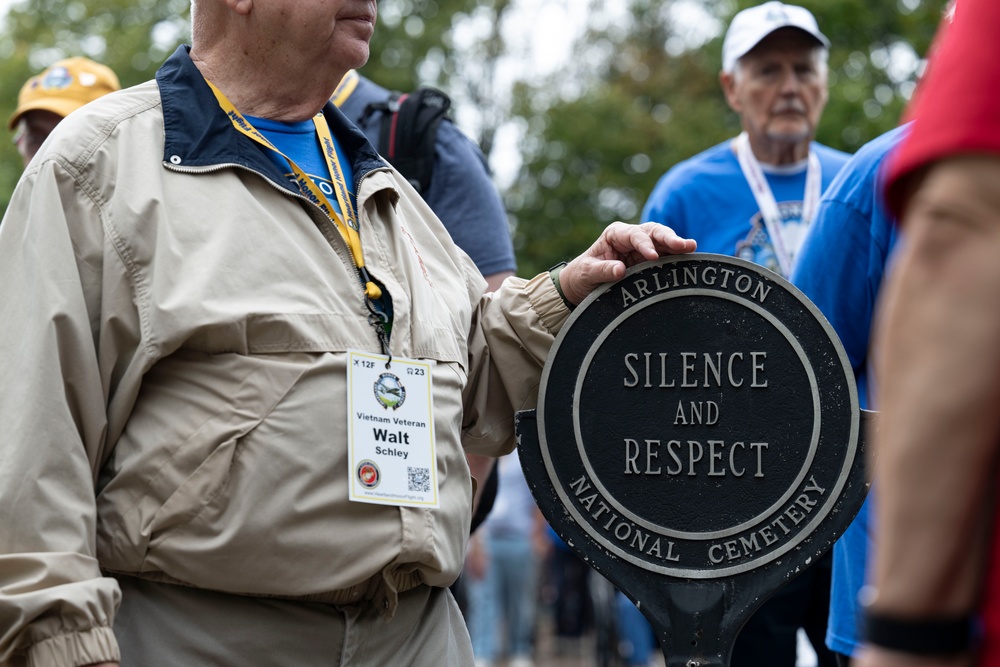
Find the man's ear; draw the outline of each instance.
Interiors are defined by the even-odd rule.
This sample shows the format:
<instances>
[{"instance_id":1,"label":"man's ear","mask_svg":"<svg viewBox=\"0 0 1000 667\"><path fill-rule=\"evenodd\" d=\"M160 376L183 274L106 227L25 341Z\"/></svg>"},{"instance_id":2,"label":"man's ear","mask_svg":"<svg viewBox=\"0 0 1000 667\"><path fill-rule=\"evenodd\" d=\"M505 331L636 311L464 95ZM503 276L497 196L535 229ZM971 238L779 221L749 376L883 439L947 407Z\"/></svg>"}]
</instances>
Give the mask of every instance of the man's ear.
<instances>
[{"instance_id":1,"label":"man's ear","mask_svg":"<svg viewBox=\"0 0 1000 667\"><path fill-rule=\"evenodd\" d=\"M735 73L728 73L720 70L719 77L720 84L727 102L731 109L738 114L742 112L742 105L736 92Z\"/></svg>"}]
</instances>

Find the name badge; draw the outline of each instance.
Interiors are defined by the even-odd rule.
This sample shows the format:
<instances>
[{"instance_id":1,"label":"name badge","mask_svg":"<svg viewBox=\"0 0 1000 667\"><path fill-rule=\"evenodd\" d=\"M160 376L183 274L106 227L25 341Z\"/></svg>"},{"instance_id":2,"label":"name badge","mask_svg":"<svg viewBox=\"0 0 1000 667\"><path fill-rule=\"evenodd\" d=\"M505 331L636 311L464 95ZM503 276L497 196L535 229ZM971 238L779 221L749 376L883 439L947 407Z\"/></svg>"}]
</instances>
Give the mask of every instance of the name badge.
<instances>
[{"instance_id":1,"label":"name badge","mask_svg":"<svg viewBox=\"0 0 1000 667\"><path fill-rule=\"evenodd\" d=\"M366 352L348 351L349 476L350 501L399 506L439 507L438 486L433 431L433 417L431 376L432 362L393 357L388 368L388 356Z\"/></svg>"}]
</instances>

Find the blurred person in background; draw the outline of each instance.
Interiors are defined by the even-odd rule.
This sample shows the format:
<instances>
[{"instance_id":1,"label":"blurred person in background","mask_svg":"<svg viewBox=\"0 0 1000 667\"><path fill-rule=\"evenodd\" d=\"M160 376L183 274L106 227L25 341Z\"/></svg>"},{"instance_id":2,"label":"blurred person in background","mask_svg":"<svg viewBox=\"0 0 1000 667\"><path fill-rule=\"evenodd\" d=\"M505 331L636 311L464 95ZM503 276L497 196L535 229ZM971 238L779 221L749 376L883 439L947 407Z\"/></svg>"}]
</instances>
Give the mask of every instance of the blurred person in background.
<instances>
[{"instance_id":1,"label":"blurred person in background","mask_svg":"<svg viewBox=\"0 0 1000 667\"><path fill-rule=\"evenodd\" d=\"M896 223L883 204L879 180L880 169L891 152L904 138L908 128L904 126L890 131L863 146L844 167L821 199L816 219L806 238L792 274L792 281L819 308L838 334L855 374L860 408L874 410L875 381L872 360L878 353L870 349L871 328L884 274L897 241ZM861 646L861 609L858 596L865 582L866 566L873 542L873 527L869 518L875 498L870 494L849 527L834 545L831 595L826 644L835 653L839 666L846 667Z\"/></svg>"},{"instance_id":2,"label":"blurred person in background","mask_svg":"<svg viewBox=\"0 0 1000 667\"><path fill-rule=\"evenodd\" d=\"M435 126L431 143L434 152L427 157L432 167L426 188L417 183L418 191L448 230L454 241L471 257L486 280L490 291L494 291L506 277L514 275L516 268L515 254L503 201L494 183L485 157L479 147L458 128L446 114ZM393 107L408 96L398 96L352 69L344 78L331 99L365 134L371 144L390 162L394 161L394 153L382 138L383 123Z\"/></svg>"},{"instance_id":3,"label":"blurred person in background","mask_svg":"<svg viewBox=\"0 0 1000 667\"><path fill-rule=\"evenodd\" d=\"M1000 27L1000 4L992 0L958 0L952 21L943 21L933 44L927 70L906 113L913 119L909 135L889 160L885 181L886 202L905 236L886 280L876 318L879 425L874 437L875 541L869 588L865 592L865 646L857 662L863 667L955 667L1000 665L1000 516L997 491L1000 448L1000 232L1000 74L996 42Z\"/></svg>"},{"instance_id":4,"label":"blurred person in background","mask_svg":"<svg viewBox=\"0 0 1000 667\"><path fill-rule=\"evenodd\" d=\"M500 477L498 494L492 511L470 542L466 571L469 597L468 621L477 667L495 667L503 656L507 667L531 667L534 663L536 611L539 598L539 568L541 555L537 550L540 532L546 526L525 480L516 450L497 461Z\"/></svg>"},{"instance_id":5,"label":"blurred person in background","mask_svg":"<svg viewBox=\"0 0 1000 667\"><path fill-rule=\"evenodd\" d=\"M106 94L120 89L120 83L115 73L109 68L84 57L74 57L58 61L37 75L30 78L19 91L17 107L8 122L8 128L14 132L13 141L26 166L55 127L63 118L84 105Z\"/></svg>"}]
</instances>

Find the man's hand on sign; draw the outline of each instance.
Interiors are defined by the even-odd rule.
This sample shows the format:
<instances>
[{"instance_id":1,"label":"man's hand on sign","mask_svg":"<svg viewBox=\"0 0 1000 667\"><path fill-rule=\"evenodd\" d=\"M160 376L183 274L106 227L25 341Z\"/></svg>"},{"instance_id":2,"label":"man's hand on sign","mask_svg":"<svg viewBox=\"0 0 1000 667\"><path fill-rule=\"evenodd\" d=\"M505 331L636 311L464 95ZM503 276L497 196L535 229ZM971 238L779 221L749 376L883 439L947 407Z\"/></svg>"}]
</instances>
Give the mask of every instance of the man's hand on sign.
<instances>
[{"instance_id":1,"label":"man's hand on sign","mask_svg":"<svg viewBox=\"0 0 1000 667\"><path fill-rule=\"evenodd\" d=\"M696 242L691 239L684 239L678 236L667 226L650 222L639 225L631 225L615 221L605 229L597 240L589 249L565 266L559 274L559 281L565 300L577 306L595 289L604 283L616 281L624 277L627 268L646 261L651 261L668 254L682 254L692 252L696 249Z\"/></svg>"}]
</instances>

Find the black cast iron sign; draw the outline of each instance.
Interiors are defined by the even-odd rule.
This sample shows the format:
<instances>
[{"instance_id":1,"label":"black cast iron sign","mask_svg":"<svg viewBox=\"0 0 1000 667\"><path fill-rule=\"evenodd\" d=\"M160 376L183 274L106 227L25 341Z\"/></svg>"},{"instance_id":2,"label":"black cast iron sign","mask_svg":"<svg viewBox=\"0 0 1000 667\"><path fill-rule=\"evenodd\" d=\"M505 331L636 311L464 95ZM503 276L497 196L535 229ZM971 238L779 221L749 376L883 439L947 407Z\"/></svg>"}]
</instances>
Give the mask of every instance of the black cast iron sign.
<instances>
[{"instance_id":1,"label":"black cast iron sign","mask_svg":"<svg viewBox=\"0 0 1000 667\"><path fill-rule=\"evenodd\" d=\"M694 254L663 259L631 269L623 280L598 290L577 308L558 336L543 373L537 411L518 413L520 458L537 503L555 530L575 551L634 600L656 629L669 667L728 665L732 643L746 619L771 593L831 547L859 509L867 489L863 461L862 418L851 368L837 336L815 306L783 278L757 265L724 255Z\"/></svg>"}]
</instances>

